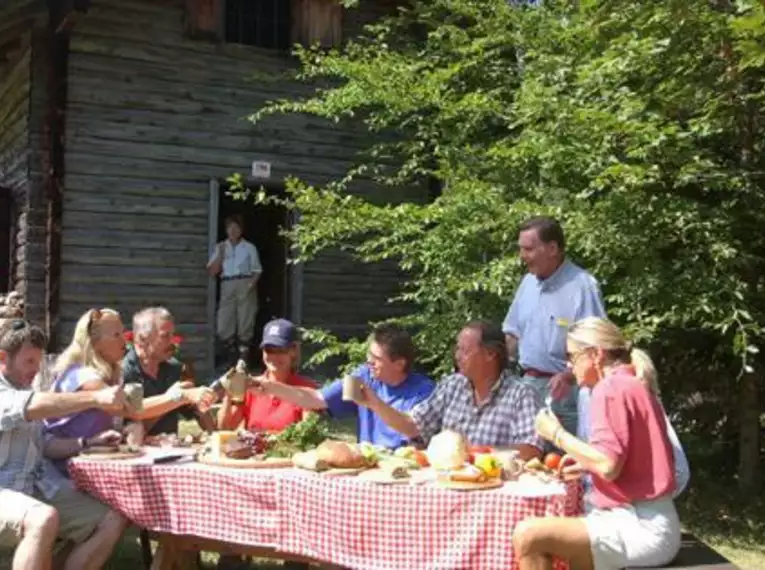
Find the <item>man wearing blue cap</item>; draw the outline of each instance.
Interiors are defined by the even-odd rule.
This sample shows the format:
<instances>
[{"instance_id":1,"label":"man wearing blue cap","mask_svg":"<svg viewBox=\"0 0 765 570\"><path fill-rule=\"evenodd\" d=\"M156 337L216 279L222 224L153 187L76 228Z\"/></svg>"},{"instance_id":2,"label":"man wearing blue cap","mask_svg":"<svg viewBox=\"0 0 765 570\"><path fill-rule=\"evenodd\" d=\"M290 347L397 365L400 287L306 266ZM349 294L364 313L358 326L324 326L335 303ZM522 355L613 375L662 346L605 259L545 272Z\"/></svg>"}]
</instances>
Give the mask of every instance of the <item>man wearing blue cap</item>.
<instances>
[{"instance_id":1,"label":"man wearing blue cap","mask_svg":"<svg viewBox=\"0 0 765 570\"><path fill-rule=\"evenodd\" d=\"M358 367L351 375L390 406L402 412L408 412L418 403L428 398L435 388L434 382L429 378L412 370L415 350L411 337L406 331L396 325L382 325L375 328L370 337L366 363ZM343 399L343 380L336 380L319 389L291 386L264 378L257 379L257 387L261 392L292 403L301 408L311 410L327 410L332 417L339 418L356 416L358 420L358 438L360 442L367 442L389 448L396 448L406 444L408 439L389 426L377 415L367 408L358 406L355 402Z\"/></svg>"}]
</instances>

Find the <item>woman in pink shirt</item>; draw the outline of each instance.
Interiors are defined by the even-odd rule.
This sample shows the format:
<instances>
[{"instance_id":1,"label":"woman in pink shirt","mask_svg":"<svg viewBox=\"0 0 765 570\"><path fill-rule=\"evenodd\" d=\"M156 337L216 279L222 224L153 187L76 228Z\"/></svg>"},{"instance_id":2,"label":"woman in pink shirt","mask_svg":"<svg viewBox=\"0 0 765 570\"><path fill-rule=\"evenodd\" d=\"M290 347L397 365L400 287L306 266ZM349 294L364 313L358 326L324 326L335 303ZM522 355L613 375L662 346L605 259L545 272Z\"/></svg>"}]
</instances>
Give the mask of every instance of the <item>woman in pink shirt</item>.
<instances>
[{"instance_id":1,"label":"woman in pink shirt","mask_svg":"<svg viewBox=\"0 0 765 570\"><path fill-rule=\"evenodd\" d=\"M671 561L679 550L681 537L679 520L672 498L675 482L673 451L668 437L663 409L650 387L655 384L656 374L650 358L645 352L633 348L616 325L602 318L586 318L569 328L567 339L568 362L579 385L592 388L590 408L590 442L586 443L564 429L552 413L543 410L537 417L536 427L539 434L567 453L562 461L563 471L569 473L586 471L592 474L593 488L590 499L594 508L586 516L579 518L546 518L528 519L519 524L514 533L514 548L522 570L551 569L553 556L568 560L572 568L579 570L613 570L635 566L646 567L661 566Z\"/></svg>"}]
</instances>

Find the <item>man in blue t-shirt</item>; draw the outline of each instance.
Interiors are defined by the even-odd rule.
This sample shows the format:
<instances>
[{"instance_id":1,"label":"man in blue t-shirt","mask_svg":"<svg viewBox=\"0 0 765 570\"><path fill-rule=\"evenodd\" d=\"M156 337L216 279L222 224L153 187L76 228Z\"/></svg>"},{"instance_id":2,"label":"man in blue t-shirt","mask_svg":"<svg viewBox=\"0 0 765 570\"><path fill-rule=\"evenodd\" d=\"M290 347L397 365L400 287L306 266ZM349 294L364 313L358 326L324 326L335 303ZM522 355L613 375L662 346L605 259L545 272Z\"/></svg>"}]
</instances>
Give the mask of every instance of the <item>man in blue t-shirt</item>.
<instances>
[{"instance_id":1,"label":"man in blue t-shirt","mask_svg":"<svg viewBox=\"0 0 765 570\"><path fill-rule=\"evenodd\" d=\"M406 331L395 325L382 325L375 328L370 337L366 364L357 368L352 375L369 388L385 403L402 412L409 412L415 405L429 397L435 388L434 382L426 376L412 371L415 350L411 337ZM309 410L326 410L334 418L358 416L358 438L360 442L367 442L393 449L407 444L407 438L391 428L378 416L367 408L358 406L355 402L342 400L343 385L342 380L335 380L319 390L304 387L290 386L278 382L258 380L258 390Z\"/></svg>"}]
</instances>

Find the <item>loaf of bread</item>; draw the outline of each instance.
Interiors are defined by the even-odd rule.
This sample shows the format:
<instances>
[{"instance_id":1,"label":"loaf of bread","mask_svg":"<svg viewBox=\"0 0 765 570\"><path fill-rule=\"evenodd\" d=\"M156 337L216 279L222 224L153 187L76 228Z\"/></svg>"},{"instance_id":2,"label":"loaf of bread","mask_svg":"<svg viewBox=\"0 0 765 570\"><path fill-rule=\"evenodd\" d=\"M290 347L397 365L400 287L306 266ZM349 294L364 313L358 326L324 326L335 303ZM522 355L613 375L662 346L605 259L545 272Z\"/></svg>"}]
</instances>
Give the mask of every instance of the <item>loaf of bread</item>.
<instances>
[{"instance_id":1,"label":"loaf of bread","mask_svg":"<svg viewBox=\"0 0 765 570\"><path fill-rule=\"evenodd\" d=\"M330 466L324 461L319 459L315 450L304 452L299 452L293 455L292 460L295 466L302 469L319 472L327 470Z\"/></svg>"},{"instance_id":2,"label":"loaf of bread","mask_svg":"<svg viewBox=\"0 0 765 570\"><path fill-rule=\"evenodd\" d=\"M325 462L332 467L339 468L358 468L366 466L366 459L356 446L340 441L327 440L318 446L316 450L316 454L318 459Z\"/></svg>"}]
</instances>

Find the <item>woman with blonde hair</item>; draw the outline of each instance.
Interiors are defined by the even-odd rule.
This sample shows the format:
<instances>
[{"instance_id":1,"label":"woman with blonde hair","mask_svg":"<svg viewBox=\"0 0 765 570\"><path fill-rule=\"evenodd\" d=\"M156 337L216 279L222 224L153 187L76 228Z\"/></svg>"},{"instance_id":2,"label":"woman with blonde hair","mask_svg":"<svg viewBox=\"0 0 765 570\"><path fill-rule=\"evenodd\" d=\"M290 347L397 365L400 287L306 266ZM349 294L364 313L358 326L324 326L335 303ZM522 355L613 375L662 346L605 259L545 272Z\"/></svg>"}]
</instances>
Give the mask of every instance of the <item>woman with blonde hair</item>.
<instances>
[{"instance_id":1,"label":"woman with blonde hair","mask_svg":"<svg viewBox=\"0 0 765 570\"><path fill-rule=\"evenodd\" d=\"M71 343L56 360L52 370L53 382L51 389L56 392L74 392L82 390L96 390L121 383L121 362L125 350L124 327L119 313L112 309L89 309L77 322ZM113 445L119 443L123 435L114 428L119 422L101 410L92 409L63 417L44 420L47 445L44 453L65 473L65 460L91 445Z\"/></svg>"},{"instance_id":2,"label":"woman with blonde hair","mask_svg":"<svg viewBox=\"0 0 765 570\"><path fill-rule=\"evenodd\" d=\"M515 530L513 543L522 570L552 568L552 557L560 557L579 570L613 570L636 566L662 566L675 558L680 546L680 524L672 498L675 487L674 459L664 411L657 397L656 373L651 359L644 351L634 348L612 322L599 318L586 318L569 328L567 339L568 362L579 385L592 388L590 407L590 442L586 443L565 430L553 414L545 410L537 416L537 433L567 453L561 463L564 473L585 472L591 473L593 488L589 497L592 509L586 516L578 518L541 518L524 520Z\"/></svg>"}]
</instances>

